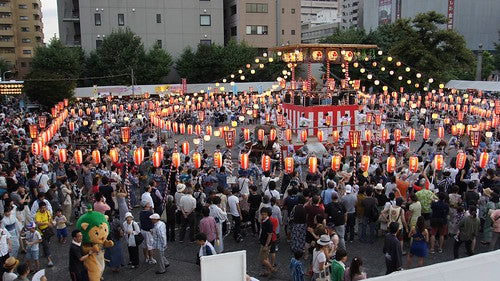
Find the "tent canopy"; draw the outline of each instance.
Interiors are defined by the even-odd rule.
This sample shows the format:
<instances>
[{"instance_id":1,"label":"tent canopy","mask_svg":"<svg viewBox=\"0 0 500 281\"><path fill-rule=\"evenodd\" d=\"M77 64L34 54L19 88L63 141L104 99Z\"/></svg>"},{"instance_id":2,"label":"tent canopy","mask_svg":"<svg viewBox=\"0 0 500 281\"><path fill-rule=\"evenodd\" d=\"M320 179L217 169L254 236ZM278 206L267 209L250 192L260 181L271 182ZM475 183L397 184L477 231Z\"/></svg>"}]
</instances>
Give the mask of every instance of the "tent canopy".
<instances>
[{"instance_id":1,"label":"tent canopy","mask_svg":"<svg viewBox=\"0 0 500 281\"><path fill-rule=\"evenodd\" d=\"M470 89L493 92L500 92L500 81L477 81L457 80L450 80L446 85L445 87L449 89L465 90Z\"/></svg>"},{"instance_id":2,"label":"tent canopy","mask_svg":"<svg viewBox=\"0 0 500 281\"><path fill-rule=\"evenodd\" d=\"M497 263L500 259L500 250L476 255L451 261L434 264L429 266L396 272L389 275L379 277L371 278L368 280L379 281L419 281L423 280L430 281L463 281L470 280L493 281L498 281L500 274L500 268Z\"/></svg>"}]
</instances>

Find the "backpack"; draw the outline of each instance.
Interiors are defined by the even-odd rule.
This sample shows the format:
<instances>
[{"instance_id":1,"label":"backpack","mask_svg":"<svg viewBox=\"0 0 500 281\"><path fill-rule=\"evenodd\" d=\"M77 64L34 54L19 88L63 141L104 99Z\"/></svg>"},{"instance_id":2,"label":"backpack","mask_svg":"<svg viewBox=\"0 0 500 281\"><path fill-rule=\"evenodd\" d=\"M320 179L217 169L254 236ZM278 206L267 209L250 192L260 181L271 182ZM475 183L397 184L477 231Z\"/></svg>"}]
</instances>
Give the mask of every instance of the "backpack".
<instances>
[{"instance_id":1,"label":"backpack","mask_svg":"<svg viewBox=\"0 0 500 281\"><path fill-rule=\"evenodd\" d=\"M379 212L378 208L376 204L374 204L370 206L368 217L371 222L376 222L378 220L379 216Z\"/></svg>"},{"instance_id":2,"label":"backpack","mask_svg":"<svg viewBox=\"0 0 500 281\"><path fill-rule=\"evenodd\" d=\"M155 207L158 206L162 206L162 200L156 195L156 191L159 189L153 188L152 187L151 196Z\"/></svg>"}]
</instances>

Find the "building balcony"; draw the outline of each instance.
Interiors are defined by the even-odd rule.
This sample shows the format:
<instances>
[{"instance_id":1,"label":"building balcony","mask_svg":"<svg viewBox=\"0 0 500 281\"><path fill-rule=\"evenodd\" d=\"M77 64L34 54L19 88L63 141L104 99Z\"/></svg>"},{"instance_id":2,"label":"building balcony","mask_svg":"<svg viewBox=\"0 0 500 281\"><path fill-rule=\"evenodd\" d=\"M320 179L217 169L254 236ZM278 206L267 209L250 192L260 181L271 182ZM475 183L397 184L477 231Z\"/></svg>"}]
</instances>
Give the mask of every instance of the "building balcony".
<instances>
[{"instance_id":1,"label":"building balcony","mask_svg":"<svg viewBox=\"0 0 500 281\"><path fill-rule=\"evenodd\" d=\"M7 17L9 18L0 18L0 24L13 24L13 21L12 17Z\"/></svg>"},{"instance_id":2,"label":"building balcony","mask_svg":"<svg viewBox=\"0 0 500 281\"><path fill-rule=\"evenodd\" d=\"M15 46L15 42L12 40L8 41L0 41L0 48L9 47L14 48Z\"/></svg>"},{"instance_id":3,"label":"building balcony","mask_svg":"<svg viewBox=\"0 0 500 281\"><path fill-rule=\"evenodd\" d=\"M14 35L14 31L13 29L5 30L1 30L0 28L0 35L5 35L12 36Z\"/></svg>"},{"instance_id":4,"label":"building balcony","mask_svg":"<svg viewBox=\"0 0 500 281\"><path fill-rule=\"evenodd\" d=\"M79 13L78 11L75 11L71 12L65 12L63 18L63 22L79 22L80 20Z\"/></svg>"},{"instance_id":5,"label":"building balcony","mask_svg":"<svg viewBox=\"0 0 500 281\"><path fill-rule=\"evenodd\" d=\"M12 9L8 6L0 6L0 12L12 12Z\"/></svg>"}]
</instances>

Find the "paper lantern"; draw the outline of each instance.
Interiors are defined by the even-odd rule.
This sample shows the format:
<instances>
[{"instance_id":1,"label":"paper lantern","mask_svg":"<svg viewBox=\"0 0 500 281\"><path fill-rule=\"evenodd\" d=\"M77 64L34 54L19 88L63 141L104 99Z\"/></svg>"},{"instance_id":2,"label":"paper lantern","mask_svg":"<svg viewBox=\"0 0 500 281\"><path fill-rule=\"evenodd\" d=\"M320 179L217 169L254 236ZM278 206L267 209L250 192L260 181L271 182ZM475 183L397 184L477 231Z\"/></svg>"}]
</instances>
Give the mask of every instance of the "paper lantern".
<instances>
[{"instance_id":1,"label":"paper lantern","mask_svg":"<svg viewBox=\"0 0 500 281\"><path fill-rule=\"evenodd\" d=\"M195 152L194 154L193 152L192 160L195 168L198 169L201 167L202 163L202 156L199 152Z\"/></svg>"},{"instance_id":2,"label":"paper lantern","mask_svg":"<svg viewBox=\"0 0 500 281\"><path fill-rule=\"evenodd\" d=\"M294 161L292 157L286 157L284 163L285 161L285 171L289 174L291 174L293 171Z\"/></svg>"},{"instance_id":3,"label":"paper lantern","mask_svg":"<svg viewBox=\"0 0 500 281\"><path fill-rule=\"evenodd\" d=\"M311 174L315 174L317 171L317 158L315 156L311 156L309 159L309 170Z\"/></svg>"},{"instance_id":4,"label":"paper lantern","mask_svg":"<svg viewBox=\"0 0 500 281\"><path fill-rule=\"evenodd\" d=\"M205 135L210 135L208 136L212 135L212 127L209 125L207 125L205 129Z\"/></svg>"},{"instance_id":5,"label":"paper lantern","mask_svg":"<svg viewBox=\"0 0 500 281\"><path fill-rule=\"evenodd\" d=\"M375 117L375 122L377 126L380 126L381 124L382 118L381 114L376 114Z\"/></svg>"},{"instance_id":6,"label":"paper lantern","mask_svg":"<svg viewBox=\"0 0 500 281\"><path fill-rule=\"evenodd\" d=\"M285 138L287 141L291 141L292 137L292 130L290 129L286 129L285 132Z\"/></svg>"},{"instance_id":7,"label":"paper lantern","mask_svg":"<svg viewBox=\"0 0 500 281\"><path fill-rule=\"evenodd\" d=\"M338 130L333 130L332 133L333 142L336 143L339 141L339 134Z\"/></svg>"},{"instance_id":8,"label":"paper lantern","mask_svg":"<svg viewBox=\"0 0 500 281\"><path fill-rule=\"evenodd\" d=\"M50 147L46 145L44 145L42 150L43 158L48 161L50 159L51 155Z\"/></svg>"},{"instance_id":9,"label":"paper lantern","mask_svg":"<svg viewBox=\"0 0 500 281\"><path fill-rule=\"evenodd\" d=\"M418 157L416 156L411 156L409 159L409 170L414 173L417 172L418 168Z\"/></svg>"},{"instance_id":10,"label":"paper lantern","mask_svg":"<svg viewBox=\"0 0 500 281\"><path fill-rule=\"evenodd\" d=\"M479 162L479 166L483 169L488 166L489 160L489 154L486 152L482 152L480 155Z\"/></svg>"},{"instance_id":11,"label":"paper lantern","mask_svg":"<svg viewBox=\"0 0 500 281\"><path fill-rule=\"evenodd\" d=\"M144 149L139 147L134 152L134 163L139 166L140 165L141 165L144 160Z\"/></svg>"},{"instance_id":12,"label":"paper lantern","mask_svg":"<svg viewBox=\"0 0 500 281\"><path fill-rule=\"evenodd\" d=\"M435 170L442 170L443 168L444 159L443 161L443 155L439 154L437 154L436 156L435 154L434 160L434 164Z\"/></svg>"},{"instance_id":13,"label":"paper lantern","mask_svg":"<svg viewBox=\"0 0 500 281\"><path fill-rule=\"evenodd\" d=\"M38 135L38 125L34 124L30 125L29 126L29 130L30 136L32 139L36 139Z\"/></svg>"},{"instance_id":14,"label":"paper lantern","mask_svg":"<svg viewBox=\"0 0 500 281\"><path fill-rule=\"evenodd\" d=\"M373 117L372 113L370 112L366 114L366 122L369 124L371 124Z\"/></svg>"},{"instance_id":15,"label":"paper lantern","mask_svg":"<svg viewBox=\"0 0 500 281\"><path fill-rule=\"evenodd\" d=\"M365 132L365 140L369 143L371 142L372 136L372 132L369 130L367 129L363 132Z\"/></svg>"},{"instance_id":16,"label":"paper lantern","mask_svg":"<svg viewBox=\"0 0 500 281\"><path fill-rule=\"evenodd\" d=\"M460 170L464 168L465 167L466 159L466 153L460 151L460 152L457 153L456 166L456 168Z\"/></svg>"},{"instance_id":17,"label":"paper lantern","mask_svg":"<svg viewBox=\"0 0 500 281\"><path fill-rule=\"evenodd\" d=\"M360 141L360 131L349 131L349 136L350 147L354 149L356 149L359 147Z\"/></svg>"},{"instance_id":18,"label":"paper lantern","mask_svg":"<svg viewBox=\"0 0 500 281\"><path fill-rule=\"evenodd\" d=\"M37 155L39 155L41 151L41 147L42 147L40 143L38 142L33 142L31 146L33 155L39 156Z\"/></svg>"},{"instance_id":19,"label":"paper lantern","mask_svg":"<svg viewBox=\"0 0 500 281\"><path fill-rule=\"evenodd\" d=\"M72 133L74 130L74 122L72 121L71 120L68 124L69 129Z\"/></svg>"},{"instance_id":20,"label":"paper lantern","mask_svg":"<svg viewBox=\"0 0 500 281\"><path fill-rule=\"evenodd\" d=\"M119 159L119 157L118 150L115 148L110 149L110 152L109 152L112 163L117 163Z\"/></svg>"},{"instance_id":21,"label":"paper lantern","mask_svg":"<svg viewBox=\"0 0 500 281\"><path fill-rule=\"evenodd\" d=\"M100 154L99 150L95 149L97 150L92 151L92 155L93 161L96 165L100 164L101 158L100 159Z\"/></svg>"},{"instance_id":22,"label":"paper lantern","mask_svg":"<svg viewBox=\"0 0 500 281\"><path fill-rule=\"evenodd\" d=\"M479 146L481 139L481 131L477 130L470 130L470 142L472 147L477 148Z\"/></svg>"},{"instance_id":23,"label":"paper lantern","mask_svg":"<svg viewBox=\"0 0 500 281\"><path fill-rule=\"evenodd\" d=\"M381 140L385 143L387 141L388 137L388 130L384 128L381 132Z\"/></svg>"},{"instance_id":24,"label":"paper lantern","mask_svg":"<svg viewBox=\"0 0 500 281\"><path fill-rule=\"evenodd\" d=\"M318 130L317 133L317 137L319 142L323 142L323 132L322 130Z\"/></svg>"},{"instance_id":25,"label":"paper lantern","mask_svg":"<svg viewBox=\"0 0 500 281\"><path fill-rule=\"evenodd\" d=\"M264 172L268 172L270 170L271 166L271 160L270 156L264 154L262 157L261 163L262 169Z\"/></svg>"},{"instance_id":26,"label":"paper lantern","mask_svg":"<svg viewBox=\"0 0 500 281\"><path fill-rule=\"evenodd\" d=\"M438 130L438 137L442 139L444 138L444 129L443 127L439 127Z\"/></svg>"},{"instance_id":27,"label":"paper lantern","mask_svg":"<svg viewBox=\"0 0 500 281\"><path fill-rule=\"evenodd\" d=\"M218 151L217 150L214 154L214 158L213 156L214 162L214 166L218 168L221 168L223 163L222 154Z\"/></svg>"},{"instance_id":28,"label":"paper lantern","mask_svg":"<svg viewBox=\"0 0 500 281\"><path fill-rule=\"evenodd\" d=\"M179 133L182 134L182 135L186 133L186 128L184 123L180 123L179 126Z\"/></svg>"},{"instance_id":29,"label":"paper lantern","mask_svg":"<svg viewBox=\"0 0 500 281\"><path fill-rule=\"evenodd\" d=\"M182 151L184 155L189 155L189 143L186 141L185 140L182 144Z\"/></svg>"},{"instance_id":30,"label":"paper lantern","mask_svg":"<svg viewBox=\"0 0 500 281\"><path fill-rule=\"evenodd\" d=\"M428 140L430 137L430 130L429 128L425 128L424 130L423 137L424 140Z\"/></svg>"},{"instance_id":31,"label":"paper lantern","mask_svg":"<svg viewBox=\"0 0 500 281\"><path fill-rule=\"evenodd\" d=\"M121 130L121 134L122 142L126 144L129 142L130 138L130 127L122 127Z\"/></svg>"},{"instance_id":32,"label":"paper lantern","mask_svg":"<svg viewBox=\"0 0 500 281\"><path fill-rule=\"evenodd\" d=\"M456 125L452 125L451 130L453 136L456 136L458 134L458 130Z\"/></svg>"},{"instance_id":33,"label":"paper lantern","mask_svg":"<svg viewBox=\"0 0 500 281\"><path fill-rule=\"evenodd\" d=\"M263 129L259 129L257 133L258 137L259 142L260 141L263 141L265 134L265 133Z\"/></svg>"},{"instance_id":34,"label":"paper lantern","mask_svg":"<svg viewBox=\"0 0 500 281\"><path fill-rule=\"evenodd\" d=\"M307 134L308 134L306 130L301 130L300 136L301 142L305 143L307 140Z\"/></svg>"},{"instance_id":35,"label":"paper lantern","mask_svg":"<svg viewBox=\"0 0 500 281\"><path fill-rule=\"evenodd\" d=\"M335 171L339 171L340 169L341 164L341 160L342 156L340 154L336 154L332 156L331 165L332 170Z\"/></svg>"},{"instance_id":36,"label":"paper lantern","mask_svg":"<svg viewBox=\"0 0 500 281\"><path fill-rule=\"evenodd\" d=\"M156 169L157 168L161 166L162 158L161 154L157 151L153 153L153 165Z\"/></svg>"},{"instance_id":37,"label":"paper lantern","mask_svg":"<svg viewBox=\"0 0 500 281\"><path fill-rule=\"evenodd\" d=\"M189 124L187 127L187 129L188 135L192 135L193 133L193 128L192 124Z\"/></svg>"},{"instance_id":38,"label":"paper lantern","mask_svg":"<svg viewBox=\"0 0 500 281\"><path fill-rule=\"evenodd\" d=\"M200 136L202 132L201 125L197 124L195 127L195 131L196 135Z\"/></svg>"},{"instance_id":39,"label":"paper lantern","mask_svg":"<svg viewBox=\"0 0 500 281\"><path fill-rule=\"evenodd\" d=\"M83 155L81 150L75 150L74 153L74 157L75 161L78 165L82 164L83 160Z\"/></svg>"},{"instance_id":40,"label":"paper lantern","mask_svg":"<svg viewBox=\"0 0 500 281\"><path fill-rule=\"evenodd\" d=\"M387 158L387 172L389 173L393 173L395 171L396 163L396 158L393 156L391 156Z\"/></svg>"},{"instance_id":41,"label":"paper lantern","mask_svg":"<svg viewBox=\"0 0 500 281\"><path fill-rule=\"evenodd\" d=\"M59 161L62 163L66 162L67 158L67 150L63 148L60 148L59 151Z\"/></svg>"},{"instance_id":42,"label":"paper lantern","mask_svg":"<svg viewBox=\"0 0 500 281\"><path fill-rule=\"evenodd\" d=\"M270 141L274 141L276 138L276 131L273 127L273 129L271 129L269 135L269 139Z\"/></svg>"},{"instance_id":43,"label":"paper lantern","mask_svg":"<svg viewBox=\"0 0 500 281\"><path fill-rule=\"evenodd\" d=\"M246 128L244 129L243 130L243 136L246 142L247 141L250 139L250 129Z\"/></svg>"},{"instance_id":44,"label":"paper lantern","mask_svg":"<svg viewBox=\"0 0 500 281\"><path fill-rule=\"evenodd\" d=\"M242 153L240 157L240 165L241 169L245 170L248 169L249 163L249 155L246 153Z\"/></svg>"},{"instance_id":45,"label":"paper lantern","mask_svg":"<svg viewBox=\"0 0 500 281\"><path fill-rule=\"evenodd\" d=\"M361 159L361 169L363 172L367 172L370 165L370 156L368 155L363 155Z\"/></svg>"},{"instance_id":46,"label":"paper lantern","mask_svg":"<svg viewBox=\"0 0 500 281\"><path fill-rule=\"evenodd\" d=\"M175 151L176 152L172 153L172 165L177 169L180 165L181 159L180 159L181 157L179 152Z\"/></svg>"},{"instance_id":47,"label":"paper lantern","mask_svg":"<svg viewBox=\"0 0 500 281\"><path fill-rule=\"evenodd\" d=\"M399 142L401 139L401 131L400 129L396 129L394 132L395 140L395 142Z\"/></svg>"}]
</instances>

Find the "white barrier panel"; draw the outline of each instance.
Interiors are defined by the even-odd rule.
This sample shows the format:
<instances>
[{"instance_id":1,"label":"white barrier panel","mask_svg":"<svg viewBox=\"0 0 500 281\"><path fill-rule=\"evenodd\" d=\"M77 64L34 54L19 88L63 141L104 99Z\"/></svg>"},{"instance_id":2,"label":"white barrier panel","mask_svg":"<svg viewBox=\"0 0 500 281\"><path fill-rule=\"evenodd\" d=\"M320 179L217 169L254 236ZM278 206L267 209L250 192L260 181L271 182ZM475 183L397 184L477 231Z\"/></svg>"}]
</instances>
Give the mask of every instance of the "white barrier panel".
<instances>
[{"instance_id":1,"label":"white barrier panel","mask_svg":"<svg viewBox=\"0 0 500 281\"><path fill-rule=\"evenodd\" d=\"M246 251L239 251L237 252L231 252L208 256L204 256L200 258L201 276L201 281L246 281Z\"/></svg>"}]
</instances>

